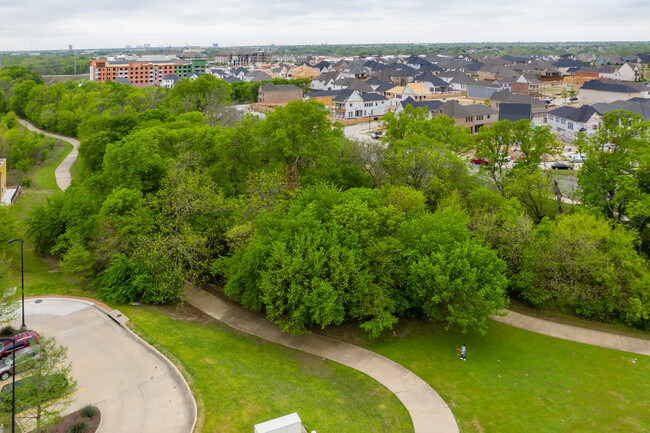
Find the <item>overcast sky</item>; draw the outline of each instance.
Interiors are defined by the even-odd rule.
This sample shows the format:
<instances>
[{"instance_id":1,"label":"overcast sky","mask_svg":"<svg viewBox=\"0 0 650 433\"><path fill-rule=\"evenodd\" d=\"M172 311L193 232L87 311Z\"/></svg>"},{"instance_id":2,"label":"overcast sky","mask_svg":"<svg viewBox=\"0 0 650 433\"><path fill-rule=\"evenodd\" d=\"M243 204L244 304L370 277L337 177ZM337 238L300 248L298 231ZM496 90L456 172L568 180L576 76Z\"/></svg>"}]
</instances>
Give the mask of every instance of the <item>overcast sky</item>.
<instances>
[{"instance_id":1,"label":"overcast sky","mask_svg":"<svg viewBox=\"0 0 650 433\"><path fill-rule=\"evenodd\" d=\"M326 1L304 0L135 0L0 0L0 51L62 49L71 44L80 49L89 48L122 47L126 45L211 45L217 42L220 46L243 45L345 43L365 43L501 41L644 41L650 39L650 1L646 0L535 0L525 1L503 0L492 2L484 0L402 0L392 1L370 0L332 0Z\"/></svg>"}]
</instances>

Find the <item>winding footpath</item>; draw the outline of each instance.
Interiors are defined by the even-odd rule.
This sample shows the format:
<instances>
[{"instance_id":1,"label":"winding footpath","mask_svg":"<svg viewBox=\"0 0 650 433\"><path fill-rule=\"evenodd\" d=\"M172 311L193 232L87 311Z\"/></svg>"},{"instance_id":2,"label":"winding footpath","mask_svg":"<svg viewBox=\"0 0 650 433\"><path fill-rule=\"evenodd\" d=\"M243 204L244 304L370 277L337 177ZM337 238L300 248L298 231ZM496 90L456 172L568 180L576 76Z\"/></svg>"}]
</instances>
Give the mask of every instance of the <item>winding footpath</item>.
<instances>
[{"instance_id":1,"label":"winding footpath","mask_svg":"<svg viewBox=\"0 0 650 433\"><path fill-rule=\"evenodd\" d=\"M644 355L650 356L650 340L636 338L578 327L553 322L525 315L508 310L501 311L508 314L505 316L490 316L491 319L508 325L533 332L566 340L597 346Z\"/></svg>"},{"instance_id":2,"label":"winding footpath","mask_svg":"<svg viewBox=\"0 0 650 433\"><path fill-rule=\"evenodd\" d=\"M257 336L269 341L331 360L362 372L379 382L395 394L408 410L412 420L415 433L457 433L459 430L453 414L448 406L432 387L419 377L409 370L389 359L373 352L344 342L320 335L290 335L282 332L278 326L263 318L247 312L197 288L190 288L187 293L188 297L187 302L193 306L234 329Z\"/></svg>"},{"instance_id":3,"label":"winding footpath","mask_svg":"<svg viewBox=\"0 0 650 433\"><path fill-rule=\"evenodd\" d=\"M79 143L81 142L75 138L51 133L40 129L24 119L19 119L19 123L26 128L31 131L37 132L53 138L68 142L73 146L73 150L70 152L56 169L55 172L56 181L59 188L64 191L70 186L72 178L70 172L70 168L77 159Z\"/></svg>"}]
</instances>

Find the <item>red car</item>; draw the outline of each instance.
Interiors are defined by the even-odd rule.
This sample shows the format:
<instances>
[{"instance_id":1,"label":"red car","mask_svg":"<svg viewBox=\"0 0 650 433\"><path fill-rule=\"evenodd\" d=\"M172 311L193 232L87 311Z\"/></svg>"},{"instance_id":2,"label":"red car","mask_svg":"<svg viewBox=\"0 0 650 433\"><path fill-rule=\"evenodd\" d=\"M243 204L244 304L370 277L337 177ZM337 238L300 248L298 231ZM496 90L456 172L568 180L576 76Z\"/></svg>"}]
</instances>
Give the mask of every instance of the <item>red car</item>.
<instances>
[{"instance_id":1,"label":"red car","mask_svg":"<svg viewBox=\"0 0 650 433\"><path fill-rule=\"evenodd\" d=\"M489 165L489 161L485 159L479 158L474 158L470 160L473 164L480 165L485 165L485 166Z\"/></svg>"},{"instance_id":2,"label":"red car","mask_svg":"<svg viewBox=\"0 0 650 433\"><path fill-rule=\"evenodd\" d=\"M39 335L34 331L26 331L11 337L13 340L13 342L5 340L0 342L0 360L10 356L13 350L19 351L20 350L38 343Z\"/></svg>"}]
</instances>

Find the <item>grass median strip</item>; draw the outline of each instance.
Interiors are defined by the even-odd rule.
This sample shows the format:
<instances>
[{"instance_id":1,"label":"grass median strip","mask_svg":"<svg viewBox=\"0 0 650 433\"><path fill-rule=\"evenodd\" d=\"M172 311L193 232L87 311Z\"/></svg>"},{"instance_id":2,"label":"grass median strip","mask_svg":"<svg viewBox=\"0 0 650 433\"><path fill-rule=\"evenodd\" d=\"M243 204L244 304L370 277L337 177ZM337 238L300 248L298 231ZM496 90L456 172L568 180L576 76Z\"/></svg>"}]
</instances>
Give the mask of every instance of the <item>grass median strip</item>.
<instances>
[{"instance_id":1,"label":"grass median strip","mask_svg":"<svg viewBox=\"0 0 650 433\"><path fill-rule=\"evenodd\" d=\"M193 381L192 386L203 399L204 415L202 431L236 432L251 431L255 424L294 412L298 413L308 431L341 432L375 431L408 433L414 431L407 411L395 396L380 384L359 372L332 362L240 333L202 315L190 307L180 309L119 306L120 310L127 315L144 338L170 352L182 365Z\"/></svg>"}]
</instances>

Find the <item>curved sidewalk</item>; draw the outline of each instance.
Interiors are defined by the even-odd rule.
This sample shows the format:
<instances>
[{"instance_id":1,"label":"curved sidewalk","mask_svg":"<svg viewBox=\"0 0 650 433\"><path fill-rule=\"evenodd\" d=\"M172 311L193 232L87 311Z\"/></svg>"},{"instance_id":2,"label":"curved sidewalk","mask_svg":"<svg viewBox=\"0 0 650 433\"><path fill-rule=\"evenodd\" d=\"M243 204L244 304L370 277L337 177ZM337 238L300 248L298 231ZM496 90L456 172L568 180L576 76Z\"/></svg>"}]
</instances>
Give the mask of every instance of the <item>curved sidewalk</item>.
<instances>
[{"instance_id":1,"label":"curved sidewalk","mask_svg":"<svg viewBox=\"0 0 650 433\"><path fill-rule=\"evenodd\" d=\"M434 389L412 372L387 358L368 350L321 335L290 335L282 332L278 326L265 319L247 312L235 306L231 305L204 291L196 288L189 288L187 302L193 306L229 326L240 331L260 337L266 340L331 360L362 372L381 383L398 397L408 410L412 420L415 433L457 433L459 430L451 410Z\"/></svg>"},{"instance_id":2,"label":"curved sidewalk","mask_svg":"<svg viewBox=\"0 0 650 433\"><path fill-rule=\"evenodd\" d=\"M73 146L73 150L69 153L55 170L55 176L57 184L62 191L65 191L70 184L72 179L70 169L74 162L76 161L78 153L79 141L75 138L51 133L40 129L24 119L19 119L19 123L29 130L40 133L53 138L68 142Z\"/></svg>"},{"instance_id":3,"label":"curved sidewalk","mask_svg":"<svg viewBox=\"0 0 650 433\"><path fill-rule=\"evenodd\" d=\"M508 310L503 310L502 313L507 313L507 316L489 316L494 320L515 327L537 333L571 341L613 349L649 356L650 356L650 340L646 340L578 327L557 323L525 315Z\"/></svg>"}]
</instances>

